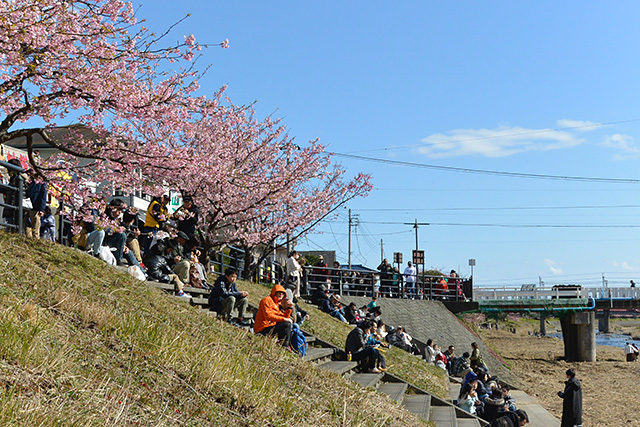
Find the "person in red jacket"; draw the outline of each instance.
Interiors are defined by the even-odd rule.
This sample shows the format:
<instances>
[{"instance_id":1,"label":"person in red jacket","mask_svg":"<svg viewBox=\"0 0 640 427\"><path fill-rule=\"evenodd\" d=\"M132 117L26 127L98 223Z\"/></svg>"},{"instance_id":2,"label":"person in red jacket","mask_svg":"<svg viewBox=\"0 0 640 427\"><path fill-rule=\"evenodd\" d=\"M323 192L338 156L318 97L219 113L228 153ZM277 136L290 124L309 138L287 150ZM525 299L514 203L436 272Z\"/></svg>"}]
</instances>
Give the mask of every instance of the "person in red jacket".
<instances>
[{"instance_id":1,"label":"person in red jacket","mask_svg":"<svg viewBox=\"0 0 640 427\"><path fill-rule=\"evenodd\" d=\"M293 305L291 301L285 299L286 295L285 289L281 285L277 284L272 288L270 295L261 300L259 306L254 325L254 332L263 335L276 335L281 342L283 347L287 348L289 345L293 322L290 317Z\"/></svg>"}]
</instances>

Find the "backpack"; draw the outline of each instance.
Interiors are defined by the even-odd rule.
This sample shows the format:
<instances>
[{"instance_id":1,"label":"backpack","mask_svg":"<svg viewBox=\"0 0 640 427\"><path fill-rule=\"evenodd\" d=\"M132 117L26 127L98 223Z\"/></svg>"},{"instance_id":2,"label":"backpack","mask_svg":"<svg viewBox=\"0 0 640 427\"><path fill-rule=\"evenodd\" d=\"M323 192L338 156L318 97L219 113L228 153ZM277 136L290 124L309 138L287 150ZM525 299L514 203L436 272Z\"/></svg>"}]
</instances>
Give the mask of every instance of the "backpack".
<instances>
[{"instance_id":1,"label":"backpack","mask_svg":"<svg viewBox=\"0 0 640 427\"><path fill-rule=\"evenodd\" d=\"M307 345L306 338L300 329L298 324L294 322L292 329L291 337L290 342L291 348L302 357L306 354L307 349Z\"/></svg>"}]
</instances>

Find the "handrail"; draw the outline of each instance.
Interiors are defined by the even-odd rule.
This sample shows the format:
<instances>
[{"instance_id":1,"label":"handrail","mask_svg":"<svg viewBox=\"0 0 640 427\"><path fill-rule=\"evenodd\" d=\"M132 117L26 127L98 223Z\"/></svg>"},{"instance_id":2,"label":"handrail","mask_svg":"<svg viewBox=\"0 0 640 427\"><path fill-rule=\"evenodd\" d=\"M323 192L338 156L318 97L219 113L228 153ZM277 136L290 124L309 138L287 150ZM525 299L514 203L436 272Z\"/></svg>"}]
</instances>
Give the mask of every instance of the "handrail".
<instances>
[{"instance_id":1,"label":"handrail","mask_svg":"<svg viewBox=\"0 0 640 427\"><path fill-rule=\"evenodd\" d=\"M26 171L21 167L4 161L0 161L0 167L3 167L10 171L17 172L17 188L3 183L2 188L11 192L17 196L14 198L15 204L3 204L3 208L14 211L14 220L15 224L12 224L4 222L4 218L0 218L0 226L7 228L16 230L19 234L23 232L23 223L24 213L23 208L24 186L24 180L21 174Z\"/></svg>"}]
</instances>

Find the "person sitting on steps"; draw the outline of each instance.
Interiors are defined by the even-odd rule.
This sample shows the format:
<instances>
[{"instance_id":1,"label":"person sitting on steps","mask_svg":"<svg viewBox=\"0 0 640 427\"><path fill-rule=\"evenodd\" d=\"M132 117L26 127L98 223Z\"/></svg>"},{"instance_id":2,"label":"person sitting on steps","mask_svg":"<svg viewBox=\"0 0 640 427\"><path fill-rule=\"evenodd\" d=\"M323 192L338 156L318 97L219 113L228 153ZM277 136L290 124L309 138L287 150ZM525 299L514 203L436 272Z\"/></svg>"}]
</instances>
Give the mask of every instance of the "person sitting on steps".
<instances>
[{"instance_id":1,"label":"person sitting on steps","mask_svg":"<svg viewBox=\"0 0 640 427\"><path fill-rule=\"evenodd\" d=\"M233 309L238 309L237 323L242 326L249 326L249 323L245 321L245 313L249 303L247 297L249 292L243 291L239 291L237 287L236 282L238 276L237 271L233 268L226 268L224 275L219 276L214 283L213 288L209 295L209 306L211 311L217 312L219 317L226 321L231 320L231 313Z\"/></svg>"},{"instance_id":2,"label":"person sitting on steps","mask_svg":"<svg viewBox=\"0 0 640 427\"><path fill-rule=\"evenodd\" d=\"M260 302L254 325L254 332L263 335L276 335L284 348L289 348L293 320L290 318L292 311L292 302L284 302L286 294L285 288L276 283L272 289L270 295L262 299ZM282 306L283 302L286 306Z\"/></svg>"},{"instance_id":3,"label":"person sitting on steps","mask_svg":"<svg viewBox=\"0 0 640 427\"><path fill-rule=\"evenodd\" d=\"M373 347L366 345L366 336L371 332L372 322L368 320L364 320L348 334L345 345L345 351L347 354L347 358L352 361L359 362L364 372L374 373L378 373L381 371L375 367L379 364L380 352Z\"/></svg>"}]
</instances>

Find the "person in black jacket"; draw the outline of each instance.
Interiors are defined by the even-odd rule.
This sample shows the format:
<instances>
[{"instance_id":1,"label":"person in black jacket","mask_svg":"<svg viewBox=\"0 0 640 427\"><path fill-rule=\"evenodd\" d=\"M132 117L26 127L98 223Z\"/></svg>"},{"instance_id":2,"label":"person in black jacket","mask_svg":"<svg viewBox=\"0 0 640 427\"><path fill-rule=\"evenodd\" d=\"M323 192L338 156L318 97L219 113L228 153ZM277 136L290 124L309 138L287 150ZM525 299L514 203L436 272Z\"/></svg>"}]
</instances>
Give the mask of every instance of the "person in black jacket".
<instances>
[{"instance_id":1,"label":"person in black jacket","mask_svg":"<svg viewBox=\"0 0 640 427\"><path fill-rule=\"evenodd\" d=\"M209 296L209 304L210 310L217 312L219 317L225 320L230 320L232 311L235 307L238 311L238 324L245 326L250 325L244 319L246 310L248 306L248 292L244 291L239 291L236 285L237 276L237 271L233 268L226 268L224 275L219 276L215 282Z\"/></svg>"},{"instance_id":2,"label":"person in black jacket","mask_svg":"<svg viewBox=\"0 0 640 427\"><path fill-rule=\"evenodd\" d=\"M174 212L174 217L176 217L178 221L178 225L177 229L184 232L189 238L193 237L196 233L196 228L199 221L199 209L193 202L193 198L187 195L183 197L183 205Z\"/></svg>"},{"instance_id":3,"label":"person in black jacket","mask_svg":"<svg viewBox=\"0 0 640 427\"><path fill-rule=\"evenodd\" d=\"M524 410L517 410L515 411L509 411L499 412L495 420L491 423L491 427L512 427L525 426L529 422L528 415Z\"/></svg>"},{"instance_id":4,"label":"person in black jacket","mask_svg":"<svg viewBox=\"0 0 640 427\"><path fill-rule=\"evenodd\" d=\"M177 275L173 272L167 263L165 256L166 247L163 242L159 242L150 248L150 250L144 255L144 263L147 269L147 274L149 279L164 283L174 283L176 287L178 296L183 297L190 298L190 295L184 292L184 285Z\"/></svg>"},{"instance_id":5,"label":"person in black jacket","mask_svg":"<svg viewBox=\"0 0 640 427\"><path fill-rule=\"evenodd\" d=\"M558 392L558 396L563 399L563 413L561 421L561 427L570 427L582 425L582 391L580 381L575 378L575 370L573 368L566 370L567 380L565 383L565 390Z\"/></svg>"},{"instance_id":6,"label":"person in black jacket","mask_svg":"<svg viewBox=\"0 0 640 427\"><path fill-rule=\"evenodd\" d=\"M357 362L362 362L362 366L366 372L375 373L381 372L375 367L378 365L380 352L378 350L370 346L366 346L366 335L371 331L372 325L371 321L365 320L348 334L345 346L345 352L348 354L347 358Z\"/></svg>"},{"instance_id":7,"label":"person in black jacket","mask_svg":"<svg viewBox=\"0 0 640 427\"><path fill-rule=\"evenodd\" d=\"M486 397L484 401L484 411L482 417L484 419L490 423L495 420L499 412L505 411L505 401L502 392L497 386L492 392L490 396Z\"/></svg>"}]
</instances>

